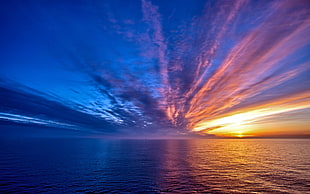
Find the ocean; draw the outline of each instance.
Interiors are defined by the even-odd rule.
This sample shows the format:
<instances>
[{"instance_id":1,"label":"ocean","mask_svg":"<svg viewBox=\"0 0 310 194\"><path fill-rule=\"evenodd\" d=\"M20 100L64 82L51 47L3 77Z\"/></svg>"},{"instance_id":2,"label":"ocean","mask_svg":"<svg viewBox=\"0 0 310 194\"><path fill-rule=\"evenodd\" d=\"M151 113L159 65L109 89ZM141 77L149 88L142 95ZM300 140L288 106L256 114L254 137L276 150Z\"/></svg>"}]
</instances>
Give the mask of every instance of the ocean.
<instances>
[{"instance_id":1,"label":"ocean","mask_svg":"<svg viewBox=\"0 0 310 194\"><path fill-rule=\"evenodd\" d=\"M23 139L0 139L0 193L310 193L310 139L199 139L177 140L118 140L96 139L74 139L27 138Z\"/></svg>"}]
</instances>

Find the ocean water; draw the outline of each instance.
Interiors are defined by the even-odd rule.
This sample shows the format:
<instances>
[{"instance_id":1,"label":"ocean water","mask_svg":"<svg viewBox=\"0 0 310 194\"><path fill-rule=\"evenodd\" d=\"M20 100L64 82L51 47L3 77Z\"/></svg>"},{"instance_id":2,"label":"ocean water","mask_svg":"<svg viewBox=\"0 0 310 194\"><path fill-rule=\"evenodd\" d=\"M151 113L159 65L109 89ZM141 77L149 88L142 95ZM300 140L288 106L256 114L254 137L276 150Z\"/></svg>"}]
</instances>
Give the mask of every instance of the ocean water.
<instances>
[{"instance_id":1,"label":"ocean water","mask_svg":"<svg viewBox=\"0 0 310 194\"><path fill-rule=\"evenodd\" d=\"M92 139L30 139L0 140L0 193L88 193L213 193L310 193L310 140L302 139L223 139L177 140L114 140Z\"/></svg>"}]
</instances>

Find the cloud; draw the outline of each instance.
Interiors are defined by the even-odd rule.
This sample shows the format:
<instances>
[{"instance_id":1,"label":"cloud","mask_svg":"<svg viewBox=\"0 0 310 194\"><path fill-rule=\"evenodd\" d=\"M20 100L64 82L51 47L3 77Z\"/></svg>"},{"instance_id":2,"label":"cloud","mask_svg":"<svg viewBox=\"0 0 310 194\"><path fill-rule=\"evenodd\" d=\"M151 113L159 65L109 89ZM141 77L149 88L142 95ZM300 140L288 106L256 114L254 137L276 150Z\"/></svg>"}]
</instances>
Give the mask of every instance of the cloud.
<instances>
[{"instance_id":1,"label":"cloud","mask_svg":"<svg viewBox=\"0 0 310 194\"><path fill-rule=\"evenodd\" d=\"M77 130L89 132L100 131L104 133L112 133L116 132L117 127L103 119L92 116L70 108L56 101L52 100L52 98L46 95L41 94L32 90L25 91L25 88L19 89L19 85L5 83L2 83L0 88L1 94L0 118L2 121L18 123L26 123L51 127L72 129Z\"/></svg>"}]
</instances>

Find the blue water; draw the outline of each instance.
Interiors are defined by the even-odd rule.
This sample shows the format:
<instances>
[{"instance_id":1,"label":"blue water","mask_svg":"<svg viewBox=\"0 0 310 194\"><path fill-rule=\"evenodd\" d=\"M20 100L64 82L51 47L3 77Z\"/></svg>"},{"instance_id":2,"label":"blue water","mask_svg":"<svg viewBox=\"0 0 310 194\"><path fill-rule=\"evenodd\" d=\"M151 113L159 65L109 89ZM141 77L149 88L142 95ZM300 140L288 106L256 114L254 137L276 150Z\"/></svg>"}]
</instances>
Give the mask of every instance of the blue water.
<instances>
[{"instance_id":1,"label":"blue water","mask_svg":"<svg viewBox=\"0 0 310 194\"><path fill-rule=\"evenodd\" d=\"M10 192L15 193L21 192L32 193L44 192L51 193L85 193L89 192L98 193L108 192L115 193L159 193L163 192L180 193L249 193L253 192L294 193L310 193L310 140L292 139L222 139L200 140L113 140L91 139L40 139L30 139L0 140L0 193Z\"/></svg>"}]
</instances>

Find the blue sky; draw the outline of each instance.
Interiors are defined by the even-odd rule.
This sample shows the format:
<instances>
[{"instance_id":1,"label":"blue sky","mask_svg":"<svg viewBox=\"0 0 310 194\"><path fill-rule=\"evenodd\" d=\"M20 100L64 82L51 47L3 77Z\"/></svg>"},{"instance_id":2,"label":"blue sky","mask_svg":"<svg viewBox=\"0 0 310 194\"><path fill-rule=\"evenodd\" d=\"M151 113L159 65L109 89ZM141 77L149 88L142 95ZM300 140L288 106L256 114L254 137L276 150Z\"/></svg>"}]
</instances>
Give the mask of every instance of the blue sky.
<instances>
[{"instance_id":1,"label":"blue sky","mask_svg":"<svg viewBox=\"0 0 310 194\"><path fill-rule=\"evenodd\" d=\"M110 137L150 137L212 135L223 135L233 136L237 134L233 126L238 125L238 133L252 134L275 136L306 136L310 134L309 116L310 66L309 61L310 5L308 1L191 1L123 1L36 1L1 1L0 64L0 119L3 136L9 133L19 134L23 127L28 130L30 135L78 135ZM241 121L218 123L219 119L226 118L240 113L257 114ZM281 123L290 122L290 128L283 128ZM35 132L29 128L38 128Z\"/></svg>"}]
</instances>

